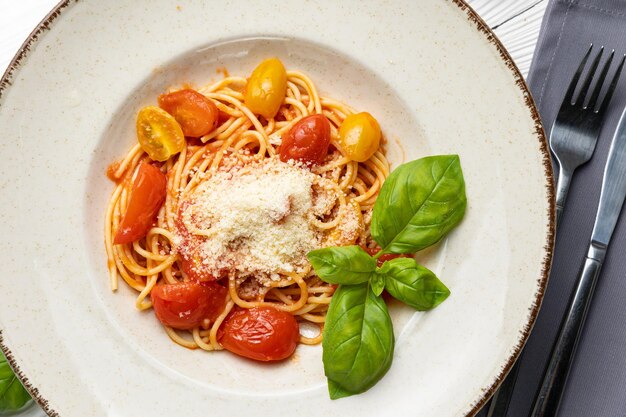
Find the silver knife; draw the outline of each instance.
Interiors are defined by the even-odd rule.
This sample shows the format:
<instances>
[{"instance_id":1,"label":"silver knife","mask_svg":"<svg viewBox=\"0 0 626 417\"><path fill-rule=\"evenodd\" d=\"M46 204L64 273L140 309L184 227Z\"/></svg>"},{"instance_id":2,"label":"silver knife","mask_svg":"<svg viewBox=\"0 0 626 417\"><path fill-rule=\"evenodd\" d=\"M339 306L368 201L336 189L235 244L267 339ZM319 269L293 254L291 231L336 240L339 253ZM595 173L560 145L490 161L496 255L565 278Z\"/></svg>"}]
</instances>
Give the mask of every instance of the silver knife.
<instances>
[{"instance_id":1,"label":"silver knife","mask_svg":"<svg viewBox=\"0 0 626 417\"><path fill-rule=\"evenodd\" d=\"M607 249L622 208L626 194L626 109L624 109L611 143L608 159L605 167L599 205L587 254L579 274L575 290L570 301L569 308L561 324L559 334L553 346L549 363L545 371L541 385L536 395L531 417L552 417L556 416L576 348L599 274L604 261Z\"/></svg>"}]
</instances>

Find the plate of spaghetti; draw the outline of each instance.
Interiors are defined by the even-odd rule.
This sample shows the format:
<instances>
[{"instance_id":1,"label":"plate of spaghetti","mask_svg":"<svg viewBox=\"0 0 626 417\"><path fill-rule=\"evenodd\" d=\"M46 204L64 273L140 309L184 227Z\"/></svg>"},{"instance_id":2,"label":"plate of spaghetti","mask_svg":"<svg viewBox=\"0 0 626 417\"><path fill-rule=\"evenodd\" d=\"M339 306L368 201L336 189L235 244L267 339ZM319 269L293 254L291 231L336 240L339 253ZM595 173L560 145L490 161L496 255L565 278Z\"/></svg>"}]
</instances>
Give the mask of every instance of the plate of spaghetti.
<instances>
[{"instance_id":1,"label":"plate of spaghetti","mask_svg":"<svg viewBox=\"0 0 626 417\"><path fill-rule=\"evenodd\" d=\"M7 165L2 197L7 219L0 227L5 236L0 311L0 347L38 404L51 416L98 415L135 416L277 414L320 415L471 416L486 402L513 364L536 318L550 264L554 225L549 154L535 108L521 76L500 43L466 4L456 1L359 5L326 1L300 5L236 2L222 8L196 0L175 4L160 0L148 9L124 0L106 4L63 1L33 33L0 84L0 149ZM109 30L110 22L121 22L118 30Z\"/></svg>"},{"instance_id":2,"label":"plate of spaghetti","mask_svg":"<svg viewBox=\"0 0 626 417\"><path fill-rule=\"evenodd\" d=\"M378 122L368 113L358 113L340 102L320 96L313 82L303 73L286 70L280 60L273 58L262 62L250 82L245 77L229 77L198 89L180 89L158 96L160 107L146 106L138 114L137 127L142 144L137 143L122 160L110 166L109 174L117 184L106 213L106 242L112 290L117 290L119 277L139 292L135 305L141 310L154 307L172 340L185 347L215 350L223 348L216 340L220 324L235 306L246 309L268 306L293 314L318 327L322 324L334 287L314 274L306 257L307 253L323 246L372 245L367 232L378 190L389 173L389 164L385 156ZM158 283L178 284L183 275L185 282L205 283L202 291L228 301L215 303L215 319L202 330L192 311L182 321L178 313L165 308L170 287L158 287ZM339 130L348 114L361 135L353 147L339 151ZM277 90L276 105L251 96L250 85L256 82ZM320 343L321 332L313 338L301 336L299 341L306 344ZM172 329L190 330L194 340L183 338ZM144 217L151 223L158 217L157 226L147 230L141 223ZM157 172L156 165L142 166L154 162L147 150L163 164ZM166 147L182 145L176 155ZM173 130L158 137L153 131ZM147 239L139 244L138 229ZM138 214L125 215L128 210L136 210ZM151 195L158 188L160 192L158 198ZM188 310L182 301L181 310Z\"/></svg>"}]
</instances>

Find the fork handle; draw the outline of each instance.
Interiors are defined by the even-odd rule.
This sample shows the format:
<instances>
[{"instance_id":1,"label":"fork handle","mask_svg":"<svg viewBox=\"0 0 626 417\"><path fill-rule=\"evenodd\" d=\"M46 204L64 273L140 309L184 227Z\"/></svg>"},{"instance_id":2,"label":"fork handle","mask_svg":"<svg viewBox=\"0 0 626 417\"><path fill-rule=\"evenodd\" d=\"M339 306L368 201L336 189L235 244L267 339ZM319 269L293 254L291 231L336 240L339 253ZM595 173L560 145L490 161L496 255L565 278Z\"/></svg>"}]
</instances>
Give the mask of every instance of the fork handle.
<instances>
[{"instance_id":1,"label":"fork handle","mask_svg":"<svg viewBox=\"0 0 626 417\"><path fill-rule=\"evenodd\" d=\"M558 229L562 215L563 209L565 204L570 186L571 181L573 173L570 169L565 169L561 166L557 183L556 194L556 225Z\"/></svg>"},{"instance_id":2,"label":"fork handle","mask_svg":"<svg viewBox=\"0 0 626 417\"><path fill-rule=\"evenodd\" d=\"M571 299L568 311L561 324L559 334L553 346L549 363L545 371L541 385L536 395L532 413L529 417L556 417L566 382L590 303L603 262L604 254L595 259L597 253L594 248L590 246L590 251L584 262L578 277L577 285Z\"/></svg>"},{"instance_id":3,"label":"fork handle","mask_svg":"<svg viewBox=\"0 0 626 417\"><path fill-rule=\"evenodd\" d=\"M556 205L556 224L559 225L562 217L563 210L563 206Z\"/></svg>"}]
</instances>

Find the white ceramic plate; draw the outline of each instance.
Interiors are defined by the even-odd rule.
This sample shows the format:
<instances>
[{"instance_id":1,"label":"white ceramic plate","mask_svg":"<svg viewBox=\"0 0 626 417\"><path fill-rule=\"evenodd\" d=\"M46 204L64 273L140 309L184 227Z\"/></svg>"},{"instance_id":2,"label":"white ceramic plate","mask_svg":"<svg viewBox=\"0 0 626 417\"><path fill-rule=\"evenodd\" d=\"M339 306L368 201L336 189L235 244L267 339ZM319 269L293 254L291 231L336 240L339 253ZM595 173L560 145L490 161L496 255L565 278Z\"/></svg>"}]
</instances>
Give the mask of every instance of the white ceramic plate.
<instances>
[{"instance_id":1,"label":"white ceramic plate","mask_svg":"<svg viewBox=\"0 0 626 417\"><path fill-rule=\"evenodd\" d=\"M0 83L0 154L4 165L1 186L0 314L1 346L43 408L52 416L138 416L275 415L409 416L448 417L472 415L489 397L521 348L536 317L550 264L553 239L552 179L545 138L526 86L507 53L475 14L461 2L436 0L372 2L322 0L305 2L231 0L228 4L196 0L138 2L133 0L101 1L63 2L33 34ZM278 55L288 67L307 71L323 93L375 114L391 142L389 158L395 163L431 154L460 153L466 180L469 204L464 222L441 244L420 257L443 278L453 294L443 305L430 313L393 312L397 344L393 367L378 385L363 395L330 402L321 364L321 347L299 347L293 360L276 365L255 364L229 354L185 350L169 341L152 314L135 312L130 292L123 285L117 295L109 292L102 233L104 208L113 186L104 175L107 164L123 155L135 140L133 126L135 112L171 84L185 82L201 84L219 77L215 70L224 66L233 74L247 74L263 57Z\"/></svg>"}]
</instances>

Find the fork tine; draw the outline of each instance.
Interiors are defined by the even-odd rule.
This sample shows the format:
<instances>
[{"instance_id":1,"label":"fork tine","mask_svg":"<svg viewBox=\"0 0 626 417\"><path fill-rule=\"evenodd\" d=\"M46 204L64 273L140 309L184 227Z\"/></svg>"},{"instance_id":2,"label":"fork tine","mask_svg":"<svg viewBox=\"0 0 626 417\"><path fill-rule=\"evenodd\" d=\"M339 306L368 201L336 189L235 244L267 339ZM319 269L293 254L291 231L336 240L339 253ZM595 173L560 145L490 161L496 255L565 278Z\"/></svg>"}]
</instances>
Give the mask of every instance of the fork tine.
<instances>
[{"instance_id":1,"label":"fork tine","mask_svg":"<svg viewBox=\"0 0 626 417\"><path fill-rule=\"evenodd\" d=\"M604 99L600 106L598 110L594 111L597 113L603 112L606 110L618 83L620 75L622 71L626 57L626 53L622 58L618 67L613 77Z\"/></svg>"},{"instance_id":2,"label":"fork tine","mask_svg":"<svg viewBox=\"0 0 626 417\"><path fill-rule=\"evenodd\" d=\"M607 74L613 58L614 58L615 50L612 50L609 57L605 63L602 69L591 97L590 98L588 104L583 108L585 109L589 108L594 109L604 83Z\"/></svg>"},{"instance_id":3,"label":"fork tine","mask_svg":"<svg viewBox=\"0 0 626 417\"><path fill-rule=\"evenodd\" d=\"M572 104L574 94L578 81L583 70L589 57L594 44L590 44L588 50L582 60L571 81L565 96L564 102L568 102Z\"/></svg>"},{"instance_id":4,"label":"fork tine","mask_svg":"<svg viewBox=\"0 0 626 417\"><path fill-rule=\"evenodd\" d=\"M591 66L581 89L578 97L573 104L578 104L583 107L585 99L596 71L600 61L603 54L604 47L602 46L596 56Z\"/></svg>"}]
</instances>

